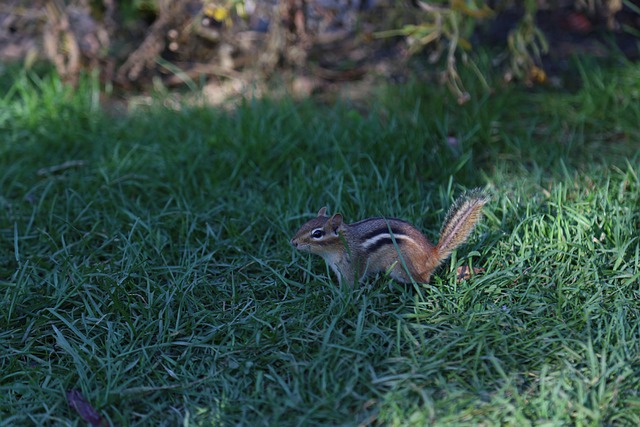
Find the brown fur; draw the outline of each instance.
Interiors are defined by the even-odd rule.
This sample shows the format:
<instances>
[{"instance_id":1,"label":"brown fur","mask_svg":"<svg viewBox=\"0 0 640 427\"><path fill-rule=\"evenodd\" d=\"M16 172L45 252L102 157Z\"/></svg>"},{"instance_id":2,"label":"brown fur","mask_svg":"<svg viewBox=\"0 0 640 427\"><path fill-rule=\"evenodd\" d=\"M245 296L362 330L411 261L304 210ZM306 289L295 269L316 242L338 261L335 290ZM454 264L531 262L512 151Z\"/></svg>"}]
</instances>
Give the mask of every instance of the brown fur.
<instances>
[{"instance_id":1,"label":"brown fur","mask_svg":"<svg viewBox=\"0 0 640 427\"><path fill-rule=\"evenodd\" d=\"M464 243L480 218L482 207L489 201L487 196L477 190L468 193L459 198L448 212L441 230L440 240L435 246L417 229L408 222L392 218L371 218L350 224L344 224L342 214L335 214L330 217L326 215L326 207L320 210L317 217L305 223L291 240L291 244L299 250L311 252L324 258L328 265L334 270L340 281L345 280L352 282L361 281L369 275L381 272L387 272L396 280L405 283L413 281L427 283L433 272L451 253L455 248Z\"/></svg>"}]
</instances>

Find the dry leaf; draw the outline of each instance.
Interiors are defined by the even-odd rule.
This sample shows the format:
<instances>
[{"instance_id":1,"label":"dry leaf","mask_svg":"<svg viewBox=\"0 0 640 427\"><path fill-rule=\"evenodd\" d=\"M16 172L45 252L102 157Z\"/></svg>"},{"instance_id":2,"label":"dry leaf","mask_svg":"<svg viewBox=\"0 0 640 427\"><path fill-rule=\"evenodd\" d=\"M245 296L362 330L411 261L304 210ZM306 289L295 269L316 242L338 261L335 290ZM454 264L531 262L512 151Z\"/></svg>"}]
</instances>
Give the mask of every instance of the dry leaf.
<instances>
[{"instance_id":1,"label":"dry leaf","mask_svg":"<svg viewBox=\"0 0 640 427\"><path fill-rule=\"evenodd\" d=\"M474 275L484 272L485 270L481 268L478 268L474 267L473 269L473 273L471 273L470 268L467 266L461 266L457 268L457 274L456 278L458 282L469 279Z\"/></svg>"},{"instance_id":2,"label":"dry leaf","mask_svg":"<svg viewBox=\"0 0 640 427\"><path fill-rule=\"evenodd\" d=\"M76 389L67 392L66 395L69 405L78 413L83 420L87 422L93 427L100 427L107 425L102 417L91 405L84 397L80 391Z\"/></svg>"}]
</instances>

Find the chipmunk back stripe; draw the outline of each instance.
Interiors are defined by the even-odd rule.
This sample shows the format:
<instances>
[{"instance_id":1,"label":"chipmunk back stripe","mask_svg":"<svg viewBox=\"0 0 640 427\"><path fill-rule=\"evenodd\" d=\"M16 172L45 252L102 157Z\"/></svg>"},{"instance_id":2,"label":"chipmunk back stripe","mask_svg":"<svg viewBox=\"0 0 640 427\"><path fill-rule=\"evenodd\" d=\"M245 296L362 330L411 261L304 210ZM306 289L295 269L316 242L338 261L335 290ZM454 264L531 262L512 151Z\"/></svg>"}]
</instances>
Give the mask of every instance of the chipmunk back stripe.
<instances>
[{"instance_id":1,"label":"chipmunk back stripe","mask_svg":"<svg viewBox=\"0 0 640 427\"><path fill-rule=\"evenodd\" d=\"M376 235L368 239L363 241L362 246L363 248L371 253L386 245L393 245L394 237L397 244L401 245L405 239L410 239L406 235L394 233L393 238L390 233L379 233Z\"/></svg>"},{"instance_id":2,"label":"chipmunk back stripe","mask_svg":"<svg viewBox=\"0 0 640 427\"><path fill-rule=\"evenodd\" d=\"M385 232L389 233L389 231L395 235L407 235L398 225L392 223L402 223L401 225L409 224L404 221L392 218L371 218L358 222L354 224L360 227L369 222L375 223L375 228L373 228L362 236L362 239L365 241L378 235ZM384 228L379 223L380 220L385 221Z\"/></svg>"},{"instance_id":3,"label":"chipmunk back stripe","mask_svg":"<svg viewBox=\"0 0 640 427\"><path fill-rule=\"evenodd\" d=\"M383 228L378 228L371 231L363 235L362 239L365 243L371 239L374 239L379 236L386 234L388 236L392 234L399 237L407 234L397 228L391 227L391 232L387 226Z\"/></svg>"}]
</instances>

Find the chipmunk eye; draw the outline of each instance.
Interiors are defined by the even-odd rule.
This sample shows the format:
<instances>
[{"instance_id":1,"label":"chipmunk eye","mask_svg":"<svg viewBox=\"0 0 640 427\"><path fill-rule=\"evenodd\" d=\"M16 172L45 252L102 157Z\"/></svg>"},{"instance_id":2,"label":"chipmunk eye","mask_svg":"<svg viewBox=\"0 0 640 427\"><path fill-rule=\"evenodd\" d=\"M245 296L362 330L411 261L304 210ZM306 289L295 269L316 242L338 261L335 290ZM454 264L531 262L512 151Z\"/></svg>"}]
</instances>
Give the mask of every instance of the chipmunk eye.
<instances>
[{"instance_id":1,"label":"chipmunk eye","mask_svg":"<svg viewBox=\"0 0 640 427\"><path fill-rule=\"evenodd\" d=\"M320 229L316 229L312 231L311 236L315 239L320 239L324 234L324 232Z\"/></svg>"}]
</instances>

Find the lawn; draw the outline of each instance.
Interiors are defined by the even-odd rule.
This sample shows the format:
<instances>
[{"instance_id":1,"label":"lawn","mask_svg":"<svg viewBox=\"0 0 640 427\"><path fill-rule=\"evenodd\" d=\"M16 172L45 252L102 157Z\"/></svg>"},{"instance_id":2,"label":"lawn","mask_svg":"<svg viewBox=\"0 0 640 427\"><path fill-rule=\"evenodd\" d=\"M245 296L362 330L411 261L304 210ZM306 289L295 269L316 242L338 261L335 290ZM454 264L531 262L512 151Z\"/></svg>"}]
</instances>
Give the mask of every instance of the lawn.
<instances>
[{"instance_id":1,"label":"lawn","mask_svg":"<svg viewBox=\"0 0 640 427\"><path fill-rule=\"evenodd\" d=\"M640 425L640 65L623 62L608 66L585 60L574 64L577 90L494 85L493 94L476 90L471 101L460 107L445 89L433 84L407 83L373 90L369 99L324 104L311 100L247 100L232 108L164 108L162 102L125 113L100 107L101 87L89 77L83 80L75 94L53 75L17 72L3 75L0 96L0 425L99 425L98 417L114 426L240 425L244 426L385 425L585 426ZM342 212L348 222L382 214L414 222L434 242L448 206L465 190L477 186L492 194L482 223L427 284L401 285L382 275L360 287L340 286L320 258L295 251L288 243L296 229L322 207ZM456 268L465 264L482 270L467 281L456 281ZM69 404L85 398L84 417Z\"/></svg>"}]
</instances>

